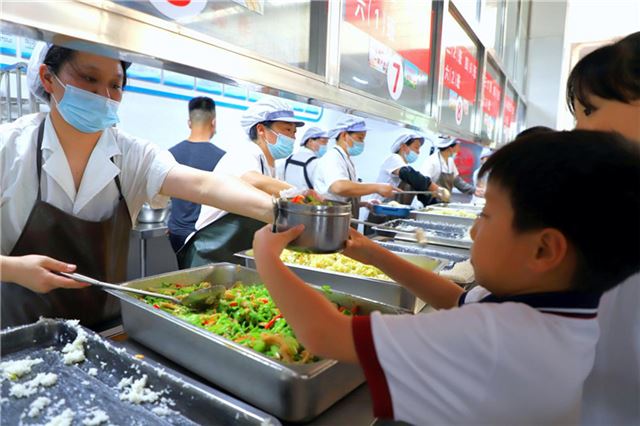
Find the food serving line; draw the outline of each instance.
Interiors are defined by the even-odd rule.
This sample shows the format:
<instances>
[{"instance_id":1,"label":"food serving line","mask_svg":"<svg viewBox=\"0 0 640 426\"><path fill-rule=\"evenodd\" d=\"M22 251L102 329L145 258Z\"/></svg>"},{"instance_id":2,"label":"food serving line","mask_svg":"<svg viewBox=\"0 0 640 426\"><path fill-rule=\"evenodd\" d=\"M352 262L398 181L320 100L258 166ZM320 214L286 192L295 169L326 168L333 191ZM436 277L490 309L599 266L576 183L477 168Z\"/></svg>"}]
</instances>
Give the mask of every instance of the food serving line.
<instances>
[{"instance_id":1,"label":"food serving line","mask_svg":"<svg viewBox=\"0 0 640 426\"><path fill-rule=\"evenodd\" d=\"M34 371L56 372L62 386L49 389L48 398L91 401L98 397L112 422L119 418L137 418L139 424L230 424L274 424L290 422L369 424L373 420L369 393L360 367L325 359L303 364L286 363L210 332L127 293L108 290L121 299L124 332L112 336L106 340L80 327L65 322L42 320L34 325L2 332L2 361L44 358L46 362L34 366ZM415 219L392 219L376 227L380 234L375 241L421 267L445 274L468 260L470 243L468 231L477 207L448 205L432 207L411 213ZM286 252L283 259L295 273L322 292L338 306L357 306L359 313L369 313L375 310L390 314L417 312L426 309L424 303L380 273L346 258L332 257L329 263L334 270L326 270L327 263L314 255ZM245 261L246 267L225 263L169 273L127 282L122 286L141 289L159 288L165 283L197 284L204 281L229 288L239 281L250 287L260 283L251 251L237 253ZM11 381L2 380L3 416L18 419L33 408L23 400L5 407L13 388ZM122 397L127 388L126 381L136 383L146 376L145 383L136 391L162 394L151 404L132 404ZM87 360L71 368L61 362L56 350L75 345L82 335ZM422 227L432 244L422 245L410 242L415 231L412 227ZM84 405L71 403L71 408L77 412L83 409ZM461 284L472 284L463 276ZM120 398L112 391L120 388ZM140 353L145 359L136 359ZM159 422L157 416L164 411ZM331 290L320 288L329 285Z\"/></svg>"}]
</instances>

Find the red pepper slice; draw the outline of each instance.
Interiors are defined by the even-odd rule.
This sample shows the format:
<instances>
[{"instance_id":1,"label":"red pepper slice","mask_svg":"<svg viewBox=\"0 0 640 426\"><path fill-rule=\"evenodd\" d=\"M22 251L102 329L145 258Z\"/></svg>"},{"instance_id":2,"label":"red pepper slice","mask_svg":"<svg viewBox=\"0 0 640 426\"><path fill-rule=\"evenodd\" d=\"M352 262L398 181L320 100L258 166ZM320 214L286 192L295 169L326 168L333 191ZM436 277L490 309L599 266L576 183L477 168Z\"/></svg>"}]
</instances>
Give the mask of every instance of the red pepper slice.
<instances>
[{"instance_id":1,"label":"red pepper slice","mask_svg":"<svg viewBox=\"0 0 640 426\"><path fill-rule=\"evenodd\" d=\"M299 204L304 204L304 197L301 195L296 195L291 201L291 202Z\"/></svg>"},{"instance_id":2,"label":"red pepper slice","mask_svg":"<svg viewBox=\"0 0 640 426\"><path fill-rule=\"evenodd\" d=\"M153 308L157 309L161 309L160 308L157 304L153 304Z\"/></svg>"},{"instance_id":3,"label":"red pepper slice","mask_svg":"<svg viewBox=\"0 0 640 426\"><path fill-rule=\"evenodd\" d=\"M235 307L236 306L238 306L238 302L234 301L232 302L231 303L230 301L229 306Z\"/></svg>"},{"instance_id":4,"label":"red pepper slice","mask_svg":"<svg viewBox=\"0 0 640 426\"><path fill-rule=\"evenodd\" d=\"M279 314L273 318L266 324L264 328L267 329L271 328L275 323L276 320L283 317L283 315L281 314Z\"/></svg>"}]
</instances>

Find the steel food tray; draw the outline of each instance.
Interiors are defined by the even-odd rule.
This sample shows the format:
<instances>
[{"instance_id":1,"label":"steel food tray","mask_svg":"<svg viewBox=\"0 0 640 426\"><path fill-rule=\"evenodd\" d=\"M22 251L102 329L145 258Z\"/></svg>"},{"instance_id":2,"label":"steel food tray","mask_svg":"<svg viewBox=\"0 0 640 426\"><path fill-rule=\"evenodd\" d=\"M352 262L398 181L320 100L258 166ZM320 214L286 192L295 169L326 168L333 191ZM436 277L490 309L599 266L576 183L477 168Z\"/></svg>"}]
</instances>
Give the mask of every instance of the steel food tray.
<instances>
[{"instance_id":1,"label":"steel food tray","mask_svg":"<svg viewBox=\"0 0 640 426\"><path fill-rule=\"evenodd\" d=\"M279 425L279 421L274 417L220 392L203 386L179 373L150 361L136 359L124 350L113 346L91 331L63 320L42 319L33 324L1 331L2 361L42 358L43 362L32 367L32 371L19 380L2 380L2 424L45 423L48 418L59 416L66 408L73 411L73 424L80 424L90 416L94 407L103 411L109 416L108 424L131 425L226 425L230 424L253 425ZM117 384L125 377L140 378L147 375L147 389L162 393L160 402L136 404L121 401ZM31 396L19 399L9 395L11 386L15 383L24 383L45 372L57 374L57 383L50 387L40 387L38 392ZM86 333L87 338L84 344L86 360L77 364L65 365L59 350L75 339L80 329ZM52 401L40 414L32 418L28 416L31 404L39 397L47 397ZM160 409L161 414L154 413L154 409Z\"/></svg>"},{"instance_id":2,"label":"steel food tray","mask_svg":"<svg viewBox=\"0 0 640 426\"><path fill-rule=\"evenodd\" d=\"M469 259L470 255L470 251L466 249L436 245L432 244L423 245L409 242L399 241L386 237L375 237L372 240L383 247L400 255L407 254L423 256L428 256L433 258L445 260L447 263L444 268L450 267L454 263L462 262Z\"/></svg>"},{"instance_id":3,"label":"steel food tray","mask_svg":"<svg viewBox=\"0 0 640 426\"><path fill-rule=\"evenodd\" d=\"M440 203L436 204L433 204L426 207L441 208L455 209L462 210L466 210L474 213L478 213L482 211L482 207L474 204L466 203Z\"/></svg>"},{"instance_id":4,"label":"steel food tray","mask_svg":"<svg viewBox=\"0 0 640 426\"><path fill-rule=\"evenodd\" d=\"M365 381L361 369L357 366L326 359L309 364L287 364L277 361L246 347L209 332L123 293L108 291L121 298L124 328L130 337L251 404L273 414L286 421L307 421L317 416ZM219 263L145 278L122 284L136 288L156 287L163 282L177 282L185 284L192 284L204 281L229 287L239 280L248 285L262 282L256 271L229 263ZM374 310L392 314L409 313L406 310L337 292L327 297L335 302L349 305L355 301L365 314Z\"/></svg>"},{"instance_id":5,"label":"steel food tray","mask_svg":"<svg viewBox=\"0 0 640 426\"><path fill-rule=\"evenodd\" d=\"M392 281L376 279L357 275L324 270L317 268L290 263L285 264L305 282L318 285L328 285L335 290L376 301L388 305L403 308L415 313L424 309L425 303L404 287ZM445 261L430 257L415 255L406 253L400 256L411 262L437 273L445 266ZM255 261L251 250L245 250L234 255L245 259L245 265L249 268L255 268Z\"/></svg>"},{"instance_id":6,"label":"steel food tray","mask_svg":"<svg viewBox=\"0 0 640 426\"><path fill-rule=\"evenodd\" d=\"M446 208L433 206L429 206L419 210L412 210L411 212L415 217L416 220L438 222L442 223L463 225L469 227L473 225L475 218L446 214L442 213L452 208ZM464 209L455 209L477 215L480 211L475 211Z\"/></svg>"},{"instance_id":7,"label":"steel food tray","mask_svg":"<svg viewBox=\"0 0 640 426\"><path fill-rule=\"evenodd\" d=\"M395 239L407 241L416 242L415 230L419 228L423 229L428 242L432 244L470 249L472 242L469 233L470 227L465 225L445 223L434 221L422 221L406 219L395 219L371 228L381 235L393 237Z\"/></svg>"}]
</instances>

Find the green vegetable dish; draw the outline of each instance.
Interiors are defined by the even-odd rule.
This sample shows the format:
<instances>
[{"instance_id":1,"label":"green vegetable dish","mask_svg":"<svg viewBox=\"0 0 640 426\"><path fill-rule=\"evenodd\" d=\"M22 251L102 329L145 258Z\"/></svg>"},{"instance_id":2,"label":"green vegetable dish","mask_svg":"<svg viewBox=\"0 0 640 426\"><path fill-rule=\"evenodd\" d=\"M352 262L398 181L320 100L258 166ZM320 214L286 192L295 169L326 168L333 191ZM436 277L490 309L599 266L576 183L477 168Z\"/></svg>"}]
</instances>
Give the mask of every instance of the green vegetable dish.
<instances>
[{"instance_id":1,"label":"green vegetable dish","mask_svg":"<svg viewBox=\"0 0 640 426\"><path fill-rule=\"evenodd\" d=\"M196 312L184 306L149 296L139 298L157 309L163 310L192 324L252 349L277 360L290 363L310 363L318 360L299 343L290 327L272 300L264 284L246 285L238 281L222 295L216 305L204 311ZM160 287L154 287L151 291L173 296L181 300L191 292L212 286L208 281L193 285L186 285L175 283L162 283ZM355 306L348 308L337 306L338 310L347 315L355 315L359 307ZM324 288L325 293L330 294L330 289Z\"/></svg>"}]
</instances>

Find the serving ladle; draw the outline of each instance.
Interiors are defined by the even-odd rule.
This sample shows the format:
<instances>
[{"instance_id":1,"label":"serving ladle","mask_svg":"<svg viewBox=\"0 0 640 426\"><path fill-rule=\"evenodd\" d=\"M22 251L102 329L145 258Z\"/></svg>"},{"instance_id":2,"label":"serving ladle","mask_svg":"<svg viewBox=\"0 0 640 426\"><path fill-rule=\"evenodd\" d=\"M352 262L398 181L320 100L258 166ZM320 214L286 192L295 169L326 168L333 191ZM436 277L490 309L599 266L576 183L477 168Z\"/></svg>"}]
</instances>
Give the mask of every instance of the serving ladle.
<instances>
[{"instance_id":1,"label":"serving ladle","mask_svg":"<svg viewBox=\"0 0 640 426\"><path fill-rule=\"evenodd\" d=\"M195 311L201 311L216 305L218 301L226 289L223 285L216 285L209 287L200 289L193 292L181 299L176 297L154 292L107 283L76 273L59 272L59 274L72 279L76 281L113 290L161 298L186 307Z\"/></svg>"}]
</instances>

